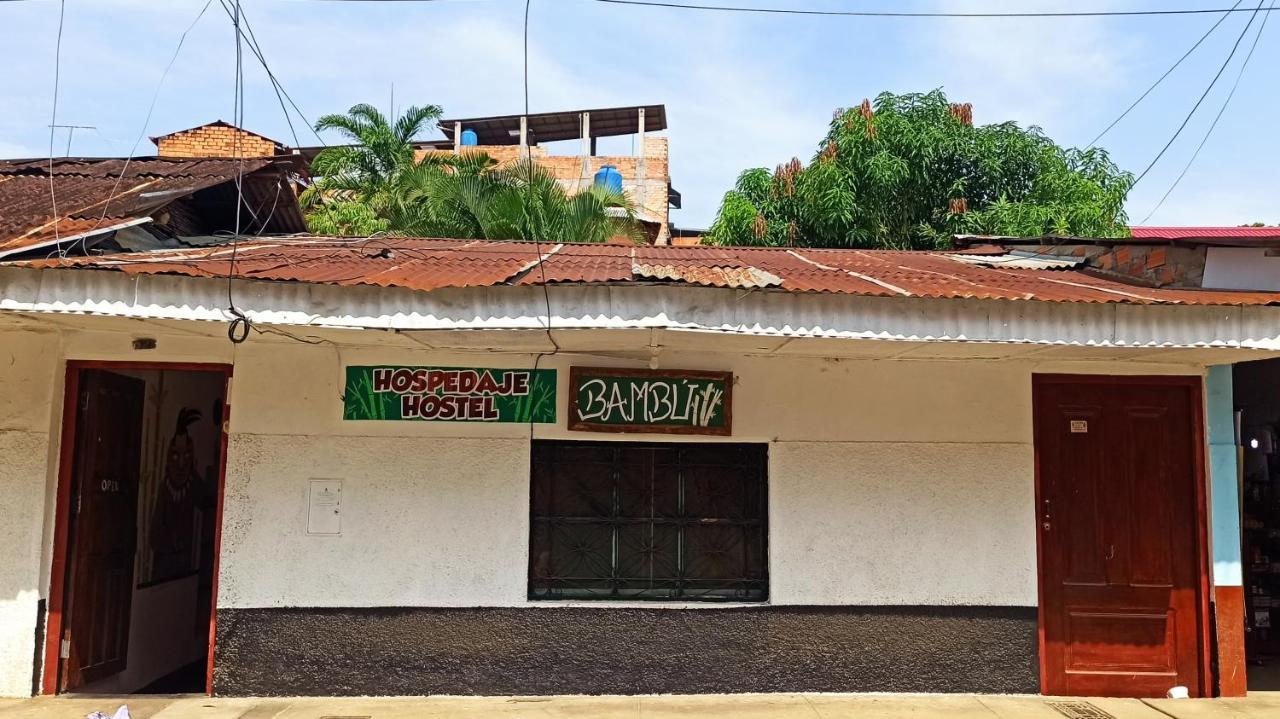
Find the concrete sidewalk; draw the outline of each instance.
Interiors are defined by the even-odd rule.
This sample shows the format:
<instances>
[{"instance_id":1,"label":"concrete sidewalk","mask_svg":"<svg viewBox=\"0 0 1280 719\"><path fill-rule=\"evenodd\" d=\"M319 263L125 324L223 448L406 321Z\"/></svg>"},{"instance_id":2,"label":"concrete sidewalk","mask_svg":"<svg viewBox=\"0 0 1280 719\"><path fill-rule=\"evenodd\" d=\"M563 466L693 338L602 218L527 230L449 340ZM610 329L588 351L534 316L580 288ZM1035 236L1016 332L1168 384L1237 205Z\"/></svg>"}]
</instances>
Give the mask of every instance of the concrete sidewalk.
<instances>
[{"instance_id":1,"label":"concrete sidewalk","mask_svg":"<svg viewBox=\"0 0 1280 719\"><path fill-rule=\"evenodd\" d=\"M1063 719L1068 716L1083 719L1193 719L1259 717L1280 717L1280 692L1252 693L1248 699L1183 700L1067 699L1030 696L922 695L864 695L801 694L611 697L528 697L282 698L211 698L202 696L58 697L0 701L0 719L78 719L97 709L110 715L122 703L127 703L135 719L399 719L443 717L534 717L585 719L660 719L670 717L698 717L840 719L851 717L878 719L945 717L949 719Z\"/></svg>"}]
</instances>

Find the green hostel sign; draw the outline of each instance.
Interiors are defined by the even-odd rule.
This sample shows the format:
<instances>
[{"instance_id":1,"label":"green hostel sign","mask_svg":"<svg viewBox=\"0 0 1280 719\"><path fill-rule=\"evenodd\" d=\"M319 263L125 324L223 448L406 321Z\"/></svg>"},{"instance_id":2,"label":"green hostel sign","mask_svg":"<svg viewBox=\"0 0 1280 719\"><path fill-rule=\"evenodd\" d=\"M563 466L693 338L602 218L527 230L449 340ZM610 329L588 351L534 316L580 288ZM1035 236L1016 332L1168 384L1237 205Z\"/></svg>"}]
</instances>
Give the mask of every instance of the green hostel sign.
<instances>
[{"instance_id":1,"label":"green hostel sign","mask_svg":"<svg viewBox=\"0 0 1280 719\"><path fill-rule=\"evenodd\" d=\"M346 370L343 420L404 420L461 422L552 423L556 421L556 370L396 366L348 366Z\"/></svg>"}]
</instances>

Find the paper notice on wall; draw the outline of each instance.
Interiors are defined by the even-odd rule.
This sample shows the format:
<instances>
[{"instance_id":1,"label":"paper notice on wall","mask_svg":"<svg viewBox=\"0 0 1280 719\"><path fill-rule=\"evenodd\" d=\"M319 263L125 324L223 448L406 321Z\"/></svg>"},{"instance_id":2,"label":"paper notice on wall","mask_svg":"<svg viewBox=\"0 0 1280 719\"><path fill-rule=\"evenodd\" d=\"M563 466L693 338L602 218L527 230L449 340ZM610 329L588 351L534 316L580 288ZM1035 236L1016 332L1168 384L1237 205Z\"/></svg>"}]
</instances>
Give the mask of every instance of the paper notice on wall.
<instances>
[{"instance_id":1,"label":"paper notice on wall","mask_svg":"<svg viewBox=\"0 0 1280 719\"><path fill-rule=\"evenodd\" d=\"M307 533L311 535L341 535L342 479L311 479L309 485L309 498L307 528Z\"/></svg>"}]
</instances>

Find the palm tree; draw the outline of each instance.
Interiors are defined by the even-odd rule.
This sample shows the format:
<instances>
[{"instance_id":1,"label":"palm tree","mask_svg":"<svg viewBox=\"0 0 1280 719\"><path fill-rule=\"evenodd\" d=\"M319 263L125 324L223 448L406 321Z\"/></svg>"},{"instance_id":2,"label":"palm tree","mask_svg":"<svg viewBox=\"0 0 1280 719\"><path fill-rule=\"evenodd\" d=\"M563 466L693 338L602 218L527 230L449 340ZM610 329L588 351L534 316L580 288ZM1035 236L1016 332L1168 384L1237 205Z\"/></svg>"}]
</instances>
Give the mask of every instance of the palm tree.
<instances>
[{"instance_id":1,"label":"palm tree","mask_svg":"<svg viewBox=\"0 0 1280 719\"><path fill-rule=\"evenodd\" d=\"M317 130L340 130L353 144L327 148L319 153L310 168L317 179L301 196L311 231L321 234L369 235L377 233L457 238L600 242L619 236L639 241L643 236L631 202L624 194L596 187L570 196L552 174L528 159L501 167L484 152L417 154L412 141L428 122L438 119L442 111L436 106L410 107L393 125L372 105L355 105L344 115L326 115L317 122Z\"/></svg>"},{"instance_id":2,"label":"palm tree","mask_svg":"<svg viewBox=\"0 0 1280 719\"><path fill-rule=\"evenodd\" d=\"M467 153L447 163L421 163L404 176L403 208L392 224L408 233L426 236L564 242L603 242L618 236L637 241L643 238L631 200L624 194L596 186L571 196L548 170L528 159L500 167L483 153Z\"/></svg>"},{"instance_id":3,"label":"palm tree","mask_svg":"<svg viewBox=\"0 0 1280 719\"><path fill-rule=\"evenodd\" d=\"M325 148L317 155L310 170L317 179L301 196L302 203L309 211L308 219L312 230L318 232L349 231L365 234L389 229L383 217L395 201L400 175L416 166L413 142L428 124L440 118L443 110L437 105L414 106L409 108L393 123L371 104L356 104L345 114L326 114L316 122L316 131L338 130L351 144Z\"/></svg>"}]
</instances>

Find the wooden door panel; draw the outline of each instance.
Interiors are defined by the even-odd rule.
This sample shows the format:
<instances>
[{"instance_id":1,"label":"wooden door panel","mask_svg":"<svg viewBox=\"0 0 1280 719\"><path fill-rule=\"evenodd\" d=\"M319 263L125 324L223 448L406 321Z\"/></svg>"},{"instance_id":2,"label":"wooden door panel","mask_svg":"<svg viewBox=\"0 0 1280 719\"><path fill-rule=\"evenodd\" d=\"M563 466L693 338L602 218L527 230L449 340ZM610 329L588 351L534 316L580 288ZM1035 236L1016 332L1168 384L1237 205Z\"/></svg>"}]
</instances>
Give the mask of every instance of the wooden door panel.
<instances>
[{"instance_id":1,"label":"wooden door panel","mask_svg":"<svg viewBox=\"0 0 1280 719\"><path fill-rule=\"evenodd\" d=\"M1126 457L1127 464L1125 480L1129 496L1123 506L1127 509L1140 508L1140 511L1128 511L1128 521L1118 525L1123 533L1116 539L1120 548L1115 566L1129 585L1169 588L1174 585L1173 567L1178 535L1186 534L1183 527L1174 527L1174 494L1165 489L1171 484L1179 482L1174 459L1178 449L1170 446L1169 413L1163 408L1123 407L1121 413L1127 436L1133 438Z\"/></svg>"},{"instance_id":2,"label":"wooden door panel","mask_svg":"<svg viewBox=\"0 0 1280 719\"><path fill-rule=\"evenodd\" d=\"M1194 695L1202 692L1197 503L1192 390L1188 384L1128 383L1118 378L1110 382L1037 381L1034 394L1039 513L1043 688L1047 694L1131 696L1162 696L1171 686L1186 685Z\"/></svg>"},{"instance_id":3,"label":"wooden door panel","mask_svg":"<svg viewBox=\"0 0 1280 719\"><path fill-rule=\"evenodd\" d=\"M137 488L141 454L141 434L145 384L142 380L102 370L86 369L80 377L73 476L70 554L62 636L68 648L61 671L61 690L74 689L125 669L127 660L136 537Z\"/></svg>"},{"instance_id":4,"label":"wooden door panel","mask_svg":"<svg viewBox=\"0 0 1280 719\"><path fill-rule=\"evenodd\" d=\"M1068 614L1066 643L1067 651L1065 665L1068 672L1157 672L1172 678L1176 673L1176 646L1171 642L1174 623L1170 612L1151 613L1139 610L1127 612L1100 611L1073 611ZM1127 641L1119 644L1114 640L1123 635Z\"/></svg>"},{"instance_id":5,"label":"wooden door panel","mask_svg":"<svg viewBox=\"0 0 1280 719\"><path fill-rule=\"evenodd\" d=\"M1087 432L1070 431L1074 423L1084 422L1083 428L1102 433L1102 411L1100 406L1062 405L1055 409L1056 422L1069 431L1051 455L1051 463L1060 470L1056 476L1054 498L1052 502L1054 514L1072 517L1071 523L1058 523L1059 532L1063 533L1064 567L1063 581L1075 585L1102 585L1106 583L1106 564L1104 560L1104 525L1101 521L1103 511L1095 484L1082 480L1100 472L1105 460L1103 448L1090 440Z\"/></svg>"}]
</instances>

